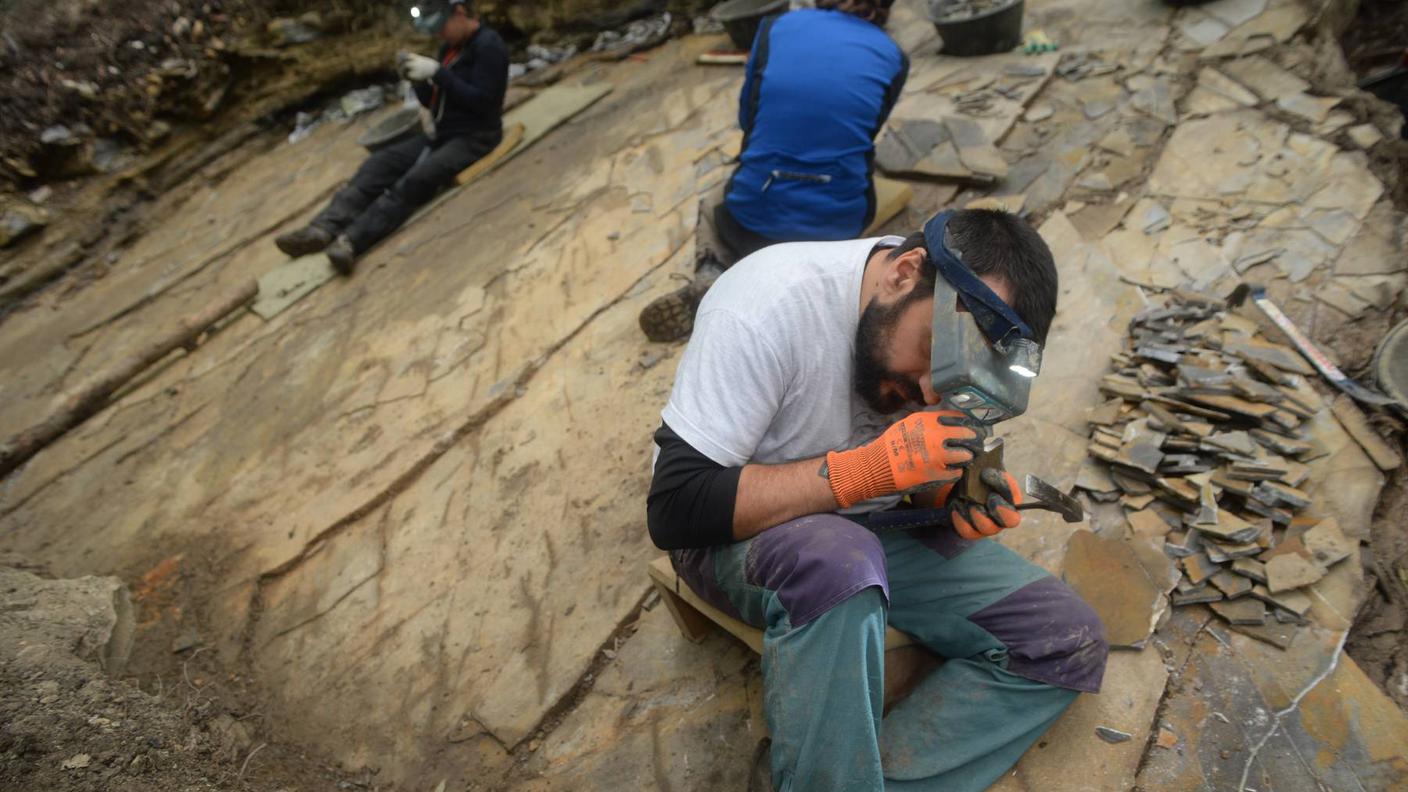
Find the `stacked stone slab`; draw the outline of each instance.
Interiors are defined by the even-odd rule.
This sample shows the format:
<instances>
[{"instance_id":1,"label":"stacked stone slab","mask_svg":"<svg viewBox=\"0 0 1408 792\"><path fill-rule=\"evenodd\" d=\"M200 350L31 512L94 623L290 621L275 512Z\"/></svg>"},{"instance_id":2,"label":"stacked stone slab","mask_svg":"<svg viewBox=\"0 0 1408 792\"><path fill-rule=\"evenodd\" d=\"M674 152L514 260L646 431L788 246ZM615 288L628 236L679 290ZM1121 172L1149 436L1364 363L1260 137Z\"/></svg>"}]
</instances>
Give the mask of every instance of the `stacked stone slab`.
<instances>
[{"instance_id":1,"label":"stacked stone slab","mask_svg":"<svg viewBox=\"0 0 1408 792\"><path fill-rule=\"evenodd\" d=\"M1295 350L1267 339L1258 321L1228 310L1221 299L1176 289L1132 320L1123 350L1112 357L1113 372L1101 379L1100 390L1110 399L1090 412L1089 464L1076 485L1097 501L1121 503L1131 533L1163 539L1164 553L1177 560L1182 573L1170 597L1175 606L1206 604L1229 624L1246 629L1276 625L1275 629L1246 631L1278 645L1286 646L1312 607L1308 589L1357 550L1357 542L1346 537L1334 519L1323 517L1308 492L1309 462L1328 453L1304 429L1322 404L1304 380L1312 370Z\"/></svg>"}]
</instances>

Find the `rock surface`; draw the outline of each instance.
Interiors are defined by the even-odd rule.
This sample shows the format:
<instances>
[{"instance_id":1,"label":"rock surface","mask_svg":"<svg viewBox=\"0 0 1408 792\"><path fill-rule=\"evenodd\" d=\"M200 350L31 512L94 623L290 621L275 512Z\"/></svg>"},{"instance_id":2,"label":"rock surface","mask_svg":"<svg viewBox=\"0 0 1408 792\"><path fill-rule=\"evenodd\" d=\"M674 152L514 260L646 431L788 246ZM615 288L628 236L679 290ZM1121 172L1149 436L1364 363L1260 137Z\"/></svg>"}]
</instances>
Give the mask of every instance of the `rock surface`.
<instances>
[{"instance_id":1,"label":"rock surface","mask_svg":"<svg viewBox=\"0 0 1408 792\"><path fill-rule=\"evenodd\" d=\"M279 788L334 788L349 781L279 746L260 740L262 720L239 704L190 657L181 667L176 688L158 683L150 694L120 677L121 668L143 626L133 613L141 610L141 592L130 602L127 587L114 577L53 579L13 565L27 563L9 554L0 560L0 779L8 791L37 792L60 789L82 792L139 792L152 789L208 789L217 778L219 787L246 792Z\"/></svg>"},{"instance_id":2,"label":"rock surface","mask_svg":"<svg viewBox=\"0 0 1408 792\"><path fill-rule=\"evenodd\" d=\"M728 639L683 643L660 606L641 611L651 547L642 522L651 439L681 348L649 346L634 325L639 308L690 272L697 196L726 177L740 137L735 127L739 72L689 66L721 38L690 38L586 75L617 90L536 148L451 198L367 256L354 279L332 283L268 323L246 315L150 372L106 410L40 454L0 487L0 549L32 553L65 575L147 569L179 547L198 546L210 554L199 633L219 660L257 675L280 733L390 784L424 788L738 788L763 730L757 665ZM1361 149L1341 149L1305 119L1289 126L1261 92L1276 90L1256 56L1283 70L1305 16L1290 0L1218 0L1195 9L1078 1L1029 2L1029 13L1069 51L1098 47L1105 57L940 59L916 36L911 79L895 117L932 119L967 110L1008 168L994 195L1019 196L1061 264L1061 306L1029 413L1003 427L1010 467L1069 489L1084 466L1087 409L1101 403L1097 384L1149 287L1195 284L1222 292L1242 278L1261 279L1304 329L1321 337L1341 326L1296 291L1319 289L1333 267L1401 290L1404 268L1380 260L1400 220ZM1332 565L1294 641L1226 631L1199 605L1173 613L1140 650L1114 653L1102 694L1082 697L997 788L1030 790L1234 788L1245 777L1253 787L1391 788L1402 761L1401 716L1364 684L1340 649L1364 587L1357 558ZM0 354L0 426L7 435L32 420L55 394L161 326L281 262L270 237L304 222L358 161L357 128L327 125L296 146L279 146L168 207L170 220L132 245L107 277L52 292L4 321ZM1310 422L1327 455L1313 463L1311 496L1350 540L1363 538L1383 476L1326 411ZM1070 525L1036 512L1000 541L1059 575L1073 532L1106 526ZM908 232L948 201L963 204L980 193L930 185L890 230ZM1373 730L1334 727L1355 708L1374 717ZM975 100L983 69L1013 84ZM1183 100L1201 86L1209 95L1185 118ZM1117 745L1099 740L1097 726L1133 735ZM1197 59L1221 47L1215 77ZM1049 63L1043 78L1005 68Z\"/></svg>"}]
</instances>

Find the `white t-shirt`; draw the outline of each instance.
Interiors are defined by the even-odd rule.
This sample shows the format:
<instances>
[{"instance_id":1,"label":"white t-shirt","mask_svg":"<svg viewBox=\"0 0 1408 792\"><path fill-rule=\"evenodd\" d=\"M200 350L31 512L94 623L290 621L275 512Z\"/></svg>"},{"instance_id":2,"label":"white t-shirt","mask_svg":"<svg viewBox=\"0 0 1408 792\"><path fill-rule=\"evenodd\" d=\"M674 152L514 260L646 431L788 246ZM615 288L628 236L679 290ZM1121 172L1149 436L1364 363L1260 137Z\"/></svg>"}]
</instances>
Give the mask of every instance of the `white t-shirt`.
<instances>
[{"instance_id":1,"label":"white t-shirt","mask_svg":"<svg viewBox=\"0 0 1408 792\"><path fill-rule=\"evenodd\" d=\"M904 241L899 236L848 241L793 243L771 246L743 259L719 278L700 304L692 337L680 363L669 401L661 414L664 421L685 442L721 466L736 467L749 463L780 464L852 448L876 438L894 419L874 413L853 390L853 368L861 286L866 263L876 247L895 247Z\"/></svg>"}]
</instances>

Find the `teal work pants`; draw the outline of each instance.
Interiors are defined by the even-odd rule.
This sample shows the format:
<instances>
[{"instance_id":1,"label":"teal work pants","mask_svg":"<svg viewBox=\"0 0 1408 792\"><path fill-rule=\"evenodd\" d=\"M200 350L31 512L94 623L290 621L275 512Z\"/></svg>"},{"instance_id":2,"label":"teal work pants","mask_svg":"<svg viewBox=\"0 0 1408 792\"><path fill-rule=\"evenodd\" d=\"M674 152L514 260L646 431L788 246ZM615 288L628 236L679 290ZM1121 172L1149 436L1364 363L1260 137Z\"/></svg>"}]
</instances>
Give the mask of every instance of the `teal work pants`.
<instances>
[{"instance_id":1,"label":"teal work pants","mask_svg":"<svg viewBox=\"0 0 1408 792\"><path fill-rule=\"evenodd\" d=\"M944 525L878 535L838 515L813 515L778 526L739 544L671 554L677 570L696 592L722 609L764 630L763 673L774 787L781 792L894 790L900 792L981 792L1006 772L1082 691L1098 692L1108 650L1098 618L1070 589L1044 571L993 541L966 542ZM883 719L884 630L888 622L947 660Z\"/></svg>"}]
</instances>

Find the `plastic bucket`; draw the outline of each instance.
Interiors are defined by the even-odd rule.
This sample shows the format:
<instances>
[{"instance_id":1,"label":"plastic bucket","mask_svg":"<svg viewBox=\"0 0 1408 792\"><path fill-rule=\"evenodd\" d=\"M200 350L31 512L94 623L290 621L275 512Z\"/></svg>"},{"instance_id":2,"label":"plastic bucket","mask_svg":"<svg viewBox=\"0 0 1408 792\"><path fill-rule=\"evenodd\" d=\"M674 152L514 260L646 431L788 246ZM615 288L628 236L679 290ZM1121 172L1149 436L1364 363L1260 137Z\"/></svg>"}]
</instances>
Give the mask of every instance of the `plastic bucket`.
<instances>
[{"instance_id":1,"label":"plastic bucket","mask_svg":"<svg viewBox=\"0 0 1408 792\"><path fill-rule=\"evenodd\" d=\"M400 141L420 131L421 126L419 109L413 108L402 108L369 127L358 139L357 143L370 151L374 151L391 143Z\"/></svg>"},{"instance_id":2,"label":"plastic bucket","mask_svg":"<svg viewBox=\"0 0 1408 792\"><path fill-rule=\"evenodd\" d=\"M974 56L1000 53L1009 51L1021 44L1024 0L1012 0L989 10L970 16L953 19L940 18L940 14L950 7L951 3L940 0L930 4L929 15L943 41L942 53L955 56Z\"/></svg>"},{"instance_id":3,"label":"plastic bucket","mask_svg":"<svg viewBox=\"0 0 1408 792\"><path fill-rule=\"evenodd\" d=\"M755 37L763 19L768 16L786 11L789 7L789 0L729 0L711 9L711 16L722 24L736 48L745 51L750 51Z\"/></svg>"}]
</instances>

